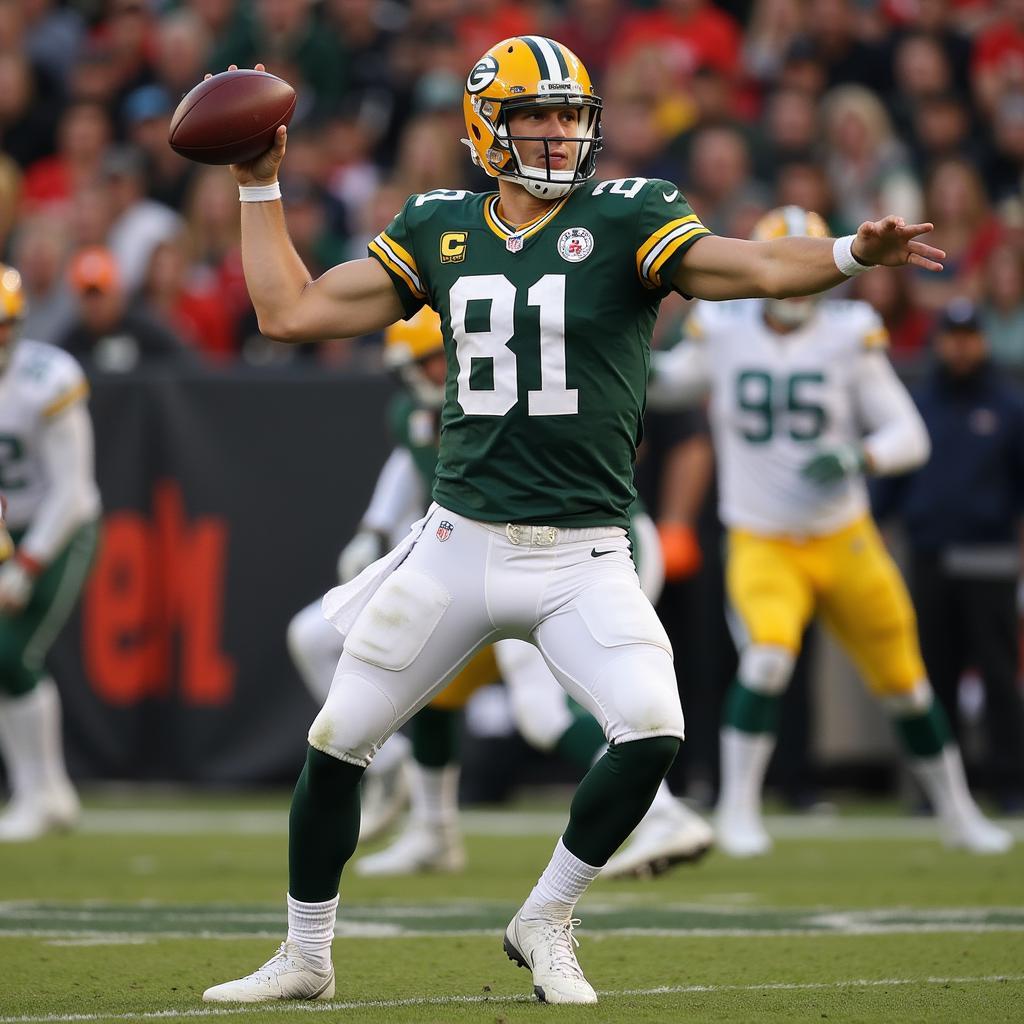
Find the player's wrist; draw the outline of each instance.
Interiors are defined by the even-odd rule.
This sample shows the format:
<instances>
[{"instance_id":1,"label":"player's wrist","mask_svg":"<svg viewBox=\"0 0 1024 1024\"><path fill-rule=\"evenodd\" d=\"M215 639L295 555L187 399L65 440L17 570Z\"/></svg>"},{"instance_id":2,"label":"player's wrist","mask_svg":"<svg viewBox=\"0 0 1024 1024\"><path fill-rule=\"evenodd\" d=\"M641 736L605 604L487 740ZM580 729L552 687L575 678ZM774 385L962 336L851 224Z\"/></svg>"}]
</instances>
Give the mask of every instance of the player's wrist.
<instances>
[{"instance_id":1,"label":"player's wrist","mask_svg":"<svg viewBox=\"0 0 1024 1024\"><path fill-rule=\"evenodd\" d=\"M250 184L239 184L239 196L240 202L263 202L280 200L282 195L279 181L276 179L271 182L254 182Z\"/></svg>"},{"instance_id":2,"label":"player's wrist","mask_svg":"<svg viewBox=\"0 0 1024 1024\"><path fill-rule=\"evenodd\" d=\"M852 277L871 269L873 265L865 262L862 255L858 255L854 250L855 243L859 240L857 235L848 235L835 239L833 246L833 259L838 270L847 277Z\"/></svg>"}]
</instances>

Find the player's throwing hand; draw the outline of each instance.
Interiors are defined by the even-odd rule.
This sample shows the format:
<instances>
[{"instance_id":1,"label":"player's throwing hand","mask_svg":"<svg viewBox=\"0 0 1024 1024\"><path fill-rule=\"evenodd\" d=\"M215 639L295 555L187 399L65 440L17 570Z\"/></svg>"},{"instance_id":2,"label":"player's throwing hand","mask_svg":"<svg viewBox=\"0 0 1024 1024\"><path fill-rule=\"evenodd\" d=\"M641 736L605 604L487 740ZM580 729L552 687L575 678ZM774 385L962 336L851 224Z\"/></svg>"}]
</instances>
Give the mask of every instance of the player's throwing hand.
<instances>
[{"instance_id":1,"label":"player's throwing hand","mask_svg":"<svg viewBox=\"0 0 1024 1024\"><path fill-rule=\"evenodd\" d=\"M945 252L917 240L918 236L933 231L933 223L907 225L901 217L890 215L880 221L862 223L852 244L852 255L861 263L867 265L900 266L910 265L936 272L943 270L941 261L946 257Z\"/></svg>"}]
</instances>

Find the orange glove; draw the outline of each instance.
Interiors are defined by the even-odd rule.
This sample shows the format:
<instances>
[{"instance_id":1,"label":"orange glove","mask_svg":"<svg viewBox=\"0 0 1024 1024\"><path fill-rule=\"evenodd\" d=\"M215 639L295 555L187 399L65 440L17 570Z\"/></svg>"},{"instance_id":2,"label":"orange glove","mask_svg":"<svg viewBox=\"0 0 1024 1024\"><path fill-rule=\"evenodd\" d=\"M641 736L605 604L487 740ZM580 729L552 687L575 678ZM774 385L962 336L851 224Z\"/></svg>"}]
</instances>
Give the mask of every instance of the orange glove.
<instances>
[{"instance_id":1,"label":"orange glove","mask_svg":"<svg viewBox=\"0 0 1024 1024\"><path fill-rule=\"evenodd\" d=\"M693 576L702 566L702 555L695 532L688 524L674 521L663 521L658 523L658 532L662 550L666 581L677 581Z\"/></svg>"}]
</instances>

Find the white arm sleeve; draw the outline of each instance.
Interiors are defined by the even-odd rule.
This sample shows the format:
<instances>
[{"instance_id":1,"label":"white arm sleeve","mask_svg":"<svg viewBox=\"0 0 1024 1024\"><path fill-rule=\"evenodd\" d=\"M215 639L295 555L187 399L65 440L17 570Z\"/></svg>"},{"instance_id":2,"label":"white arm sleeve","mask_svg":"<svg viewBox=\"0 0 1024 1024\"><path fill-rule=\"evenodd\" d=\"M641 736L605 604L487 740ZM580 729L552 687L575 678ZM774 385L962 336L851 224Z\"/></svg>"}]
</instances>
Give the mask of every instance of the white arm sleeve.
<instances>
[{"instance_id":1,"label":"white arm sleeve","mask_svg":"<svg viewBox=\"0 0 1024 1024\"><path fill-rule=\"evenodd\" d=\"M410 451L403 447L396 447L388 458L378 477L369 505L360 524L363 529L374 530L389 536L406 525L410 509L416 509L414 517L422 514L425 503L421 479Z\"/></svg>"},{"instance_id":2,"label":"white arm sleeve","mask_svg":"<svg viewBox=\"0 0 1024 1024\"><path fill-rule=\"evenodd\" d=\"M684 342L667 351L652 353L651 375L648 386L648 407L655 410L672 410L699 404L710 389L711 380L705 343Z\"/></svg>"},{"instance_id":3,"label":"white arm sleeve","mask_svg":"<svg viewBox=\"0 0 1024 1024\"><path fill-rule=\"evenodd\" d=\"M862 423L868 432L863 441L863 446L870 459L873 473L877 475L893 475L909 471L925 463L930 456L931 446L926 427L913 401L884 353L878 350L868 350L860 353L856 377L856 395Z\"/></svg>"},{"instance_id":4,"label":"white arm sleeve","mask_svg":"<svg viewBox=\"0 0 1024 1024\"><path fill-rule=\"evenodd\" d=\"M58 555L76 528L96 517L101 506L94 475L93 436L91 423L85 403L78 402L61 412L48 422L41 435L40 452L50 485L46 496L38 507L20 546L26 554L45 565Z\"/></svg>"}]
</instances>

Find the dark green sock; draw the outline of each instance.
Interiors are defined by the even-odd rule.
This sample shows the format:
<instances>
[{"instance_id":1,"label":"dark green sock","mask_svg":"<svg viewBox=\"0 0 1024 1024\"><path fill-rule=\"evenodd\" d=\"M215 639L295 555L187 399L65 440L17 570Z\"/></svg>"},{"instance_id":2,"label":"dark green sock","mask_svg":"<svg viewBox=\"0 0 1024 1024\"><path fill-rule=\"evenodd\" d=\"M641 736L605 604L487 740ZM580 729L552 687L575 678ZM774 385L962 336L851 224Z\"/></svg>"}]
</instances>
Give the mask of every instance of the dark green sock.
<instances>
[{"instance_id":1,"label":"dark green sock","mask_svg":"<svg viewBox=\"0 0 1024 1024\"><path fill-rule=\"evenodd\" d=\"M724 711L724 724L746 733L777 733L780 713L780 695L767 695L758 693L748 688L737 678L732 685L726 699Z\"/></svg>"},{"instance_id":2,"label":"dark green sock","mask_svg":"<svg viewBox=\"0 0 1024 1024\"><path fill-rule=\"evenodd\" d=\"M342 761L309 747L306 762L294 790L289 817L289 894L298 901L317 903L329 901L337 896L342 868L355 850L358 839L360 819L359 783L365 769Z\"/></svg>"},{"instance_id":3,"label":"dark green sock","mask_svg":"<svg viewBox=\"0 0 1024 1024\"><path fill-rule=\"evenodd\" d=\"M562 837L563 844L574 856L594 867L603 866L630 834L648 810L659 785L672 765L681 742L673 737L654 737L610 746L606 752L581 781L571 805L569 822Z\"/></svg>"},{"instance_id":4,"label":"dark green sock","mask_svg":"<svg viewBox=\"0 0 1024 1024\"><path fill-rule=\"evenodd\" d=\"M564 759L576 765L585 773L593 767L596 756L606 742L602 728L591 715L581 711L556 743L555 752Z\"/></svg>"},{"instance_id":5,"label":"dark green sock","mask_svg":"<svg viewBox=\"0 0 1024 1024\"><path fill-rule=\"evenodd\" d=\"M412 750L414 759L422 766L430 768L441 768L457 760L459 753L459 732L462 710L441 709L428 706L420 710L413 719L411 727Z\"/></svg>"},{"instance_id":6,"label":"dark green sock","mask_svg":"<svg viewBox=\"0 0 1024 1024\"><path fill-rule=\"evenodd\" d=\"M903 746L913 757L924 758L937 756L951 739L951 728L944 710L938 702L933 700L929 709L921 714L894 718L895 728Z\"/></svg>"}]
</instances>

